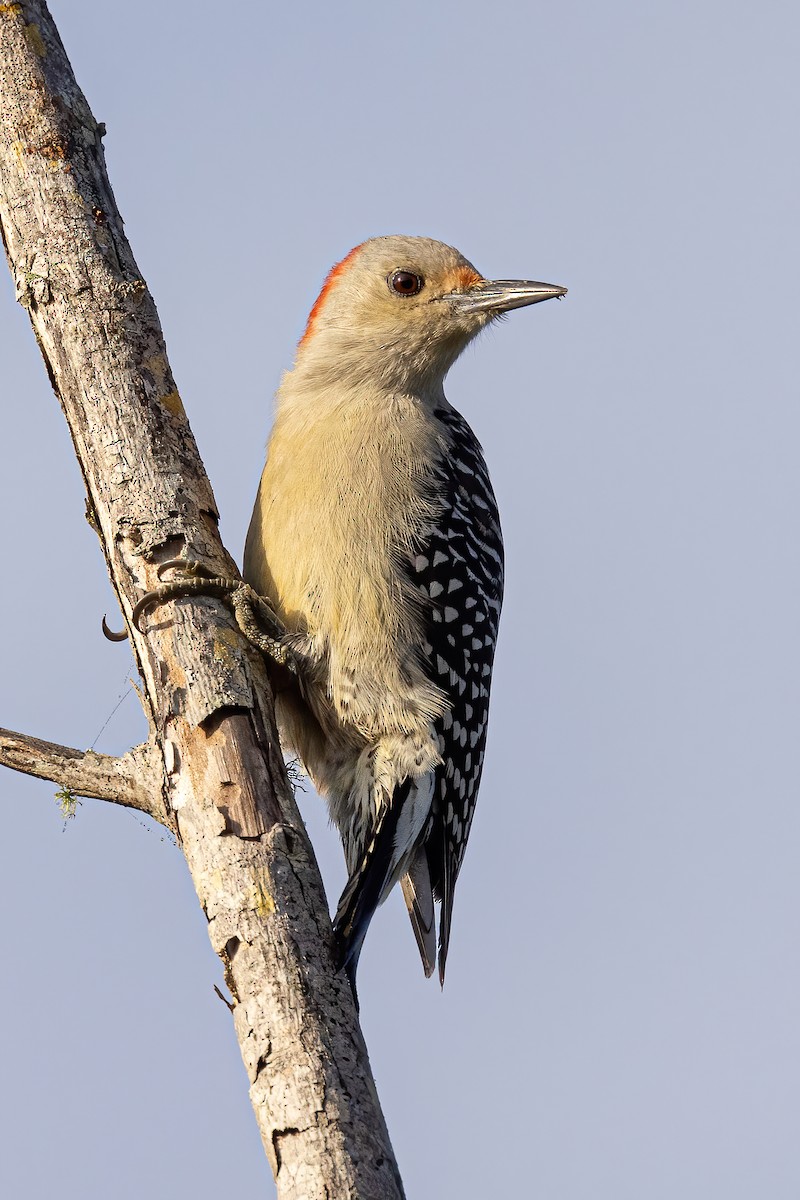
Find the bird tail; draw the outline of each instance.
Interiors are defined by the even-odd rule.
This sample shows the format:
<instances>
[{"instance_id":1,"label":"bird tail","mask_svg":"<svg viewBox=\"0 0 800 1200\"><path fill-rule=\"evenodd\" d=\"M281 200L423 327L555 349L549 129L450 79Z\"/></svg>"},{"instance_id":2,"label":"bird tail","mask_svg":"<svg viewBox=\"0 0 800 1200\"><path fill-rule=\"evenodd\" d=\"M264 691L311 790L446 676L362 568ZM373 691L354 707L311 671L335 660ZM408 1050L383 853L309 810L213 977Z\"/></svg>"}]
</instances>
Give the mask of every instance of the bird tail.
<instances>
[{"instance_id":1,"label":"bird tail","mask_svg":"<svg viewBox=\"0 0 800 1200\"><path fill-rule=\"evenodd\" d=\"M396 787L389 803L384 804L360 863L351 875L340 899L333 926L337 949L337 968L345 970L357 1001L355 979L359 956L372 917L385 896L387 880L396 862L396 834L403 804L412 785L412 779L407 779Z\"/></svg>"},{"instance_id":2,"label":"bird tail","mask_svg":"<svg viewBox=\"0 0 800 1200\"><path fill-rule=\"evenodd\" d=\"M409 864L408 869L401 882L402 890L421 958L426 977L430 977L434 970L436 962L436 934L434 901L427 856L424 845L417 847Z\"/></svg>"},{"instance_id":3,"label":"bird tail","mask_svg":"<svg viewBox=\"0 0 800 1200\"><path fill-rule=\"evenodd\" d=\"M455 878L458 868L454 872L452 859L446 851L443 856L440 886L441 890L441 898L438 959L440 986L444 986L446 963L449 945L450 936Z\"/></svg>"}]
</instances>

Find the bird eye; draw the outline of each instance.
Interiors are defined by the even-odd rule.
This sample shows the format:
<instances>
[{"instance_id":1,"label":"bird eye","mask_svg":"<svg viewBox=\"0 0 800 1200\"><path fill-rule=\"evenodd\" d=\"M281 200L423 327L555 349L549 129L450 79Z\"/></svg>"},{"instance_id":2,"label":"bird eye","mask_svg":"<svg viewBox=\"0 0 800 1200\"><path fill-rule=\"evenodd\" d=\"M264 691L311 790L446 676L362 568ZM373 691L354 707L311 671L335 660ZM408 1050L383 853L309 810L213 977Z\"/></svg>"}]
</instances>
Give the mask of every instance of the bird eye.
<instances>
[{"instance_id":1,"label":"bird eye","mask_svg":"<svg viewBox=\"0 0 800 1200\"><path fill-rule=\"evenodd\" d=\"M421 290L424 284L423 278L416 274L406 270L398 270L388 277L387 281L391 290L402 296L412 296L418 294Z\"/></svg>"}]
</instances>

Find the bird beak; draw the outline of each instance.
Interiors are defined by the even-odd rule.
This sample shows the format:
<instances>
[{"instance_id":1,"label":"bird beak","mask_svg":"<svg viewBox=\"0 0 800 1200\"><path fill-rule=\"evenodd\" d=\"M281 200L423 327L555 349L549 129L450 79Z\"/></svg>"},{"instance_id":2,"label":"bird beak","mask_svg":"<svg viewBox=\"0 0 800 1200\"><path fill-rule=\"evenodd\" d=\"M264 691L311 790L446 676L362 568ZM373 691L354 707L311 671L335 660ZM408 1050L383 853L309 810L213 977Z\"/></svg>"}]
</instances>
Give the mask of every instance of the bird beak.
<instances>
[{"instance_id":1,"label":"bird beak","mask_svg":"<svg viewBox=\"0 0 800 1200\"><path fill-rule=\"evenodd\" d=\"M451 303L459 313L467 314L485 312L498 314L553 298L559 298L567 294L567 289L561 286L538 282L514 280L502 280L490 281L482 280L462 292L454 292L446 295L441 298Z\"/></svg>"}]
</instances>

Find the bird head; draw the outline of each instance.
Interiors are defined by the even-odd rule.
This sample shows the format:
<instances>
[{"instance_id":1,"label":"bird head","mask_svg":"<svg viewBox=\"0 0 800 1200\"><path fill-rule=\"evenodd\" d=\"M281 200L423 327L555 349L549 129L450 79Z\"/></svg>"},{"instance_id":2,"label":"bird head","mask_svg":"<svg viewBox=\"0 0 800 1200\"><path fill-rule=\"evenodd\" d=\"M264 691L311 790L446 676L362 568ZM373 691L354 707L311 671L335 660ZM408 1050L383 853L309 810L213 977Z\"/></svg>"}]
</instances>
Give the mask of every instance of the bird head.
<instances>
[{"instance_id":1,"label":"bird head","mask_svg":"<svg viewBox=\"0 0 800 1200\"><path fill-rule=\"evenodd\" d=\"M390 389L415 390L439 384L466 345L489 323L510 310L567 294L565 287L522 280L487 280L455 248L425 237L390 236L371 239L356 247L330 271L310 314L297 354L295 372L311 374L321 382L349 381L355 384L379 382Z\"/></svg>"}]
</instances>

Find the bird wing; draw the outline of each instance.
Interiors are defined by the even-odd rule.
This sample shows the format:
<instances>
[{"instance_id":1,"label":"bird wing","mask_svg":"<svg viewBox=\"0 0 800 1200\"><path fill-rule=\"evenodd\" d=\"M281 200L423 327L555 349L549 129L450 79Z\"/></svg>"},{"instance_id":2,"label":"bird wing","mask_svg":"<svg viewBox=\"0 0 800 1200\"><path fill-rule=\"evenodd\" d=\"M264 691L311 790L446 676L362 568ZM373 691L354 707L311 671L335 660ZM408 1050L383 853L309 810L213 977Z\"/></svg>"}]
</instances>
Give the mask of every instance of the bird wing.
<instances>
[{"instance_id":1,"label":"bird wing","mask_svg":"<svg viewBox=\"0 0 800 1200\"><path fill-rule=\"evenodd\" d=\"M430 676L449 697L450 707L434 724L442 760L435 772L431 822L425 842L432 892L441 902L439 941L439 975L443 983L449 941L454 887L462 862L475 806L485 751L491 673L502 601L504 560L499 514L481 448L464 417L451 408L436 413L446 433L444 452L438 465L436 480L442 507L437 523L427 531L413 558L414 580L427 600L424 650L431 666Z\"/></svg>"}]
</instances>

